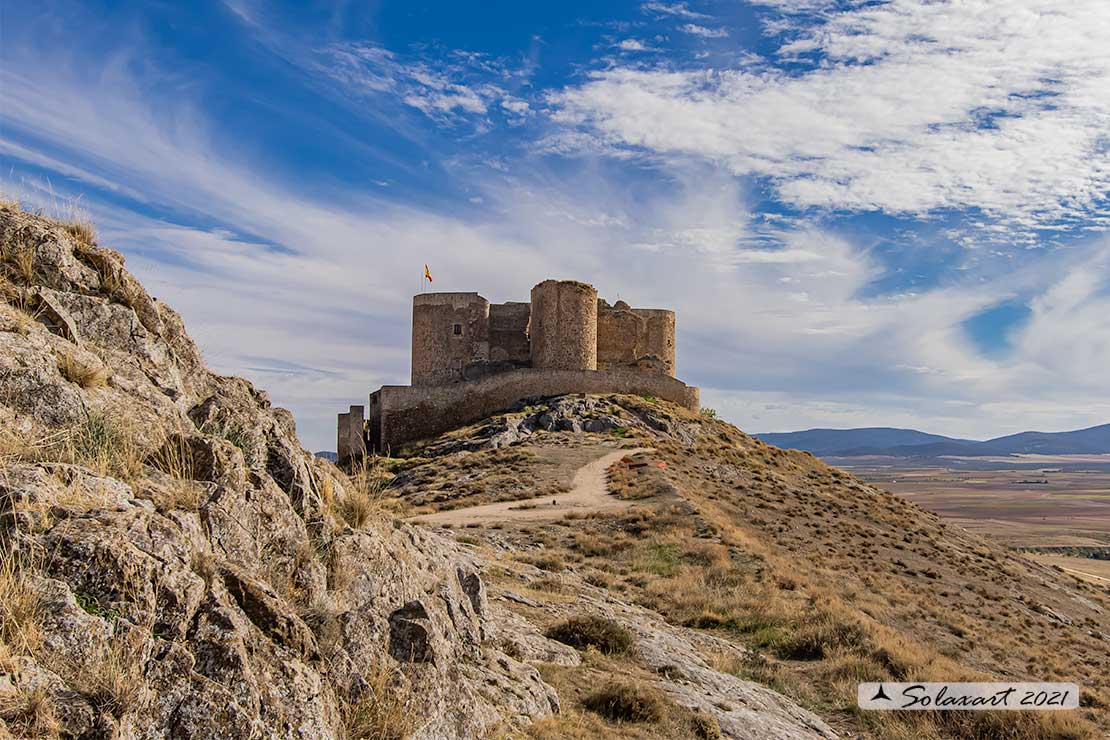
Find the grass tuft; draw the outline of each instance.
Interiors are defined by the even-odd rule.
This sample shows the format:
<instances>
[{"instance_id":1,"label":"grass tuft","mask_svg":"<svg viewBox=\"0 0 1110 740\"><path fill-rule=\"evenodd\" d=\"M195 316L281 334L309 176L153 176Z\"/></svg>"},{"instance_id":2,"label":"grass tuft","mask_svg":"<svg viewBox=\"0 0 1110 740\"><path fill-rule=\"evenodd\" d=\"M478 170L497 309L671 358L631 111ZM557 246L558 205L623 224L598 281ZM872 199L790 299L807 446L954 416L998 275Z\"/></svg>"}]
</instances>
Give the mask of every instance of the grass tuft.
<instances>
[{"instance_id":1,"label":"grass tuft","mask_svg":"<svg viewBox=\"0 0 1110 740\"><path fill-rule=\"evenodd\" d=\"M31 581L36 570L26 557L6 546L4 551L0 553L0 647L9 655L32 654L42 642L41 621L44 609L41 597Z\"/></svg>"},{"instance_id":2,"label":"grass tuft","mask_svg":"<svg viewBox=\"0 0 1110 740\"><path fill-rule=\"evenodd\" d=\"M662 700L655 694L639 686L625 683L613 682L588 695L583 701L583 705L591 711L615 722L652 723L662 721L664 714L664 706Z\"/></svg>"},{"instance_id":3,"label":"grass tuft","mask_svg":"<svg viewBox=\"0 0 1110 740\"><path fill-rule=\"evenodd\" d=\"M200 507L203 485L196 481L195 464L188 437L183 434L173 434L152 454L146 458L146 463L168 475L172 481L168 491L168 496L159 502L160 507L166 510L197 511Z\"/></svg>"},{"instance_id":4,"label":"grass tuft","mask_svg":"<svg viewBox=\"0 0 1110 740\"><path fill-rule=\"evenodd\" d=\"M97 664L95 669L70 676L68 683L100 710L110 714L118 719L138 707L144 688L144 680L139 650L127 644L126 640L117 639L112 645L106 658Z\"/></svg>"},{"instance_id":5,"label":"grass tuft","mask_svg":"<svg viewBox=\"0 0 1110 740\"><path fill-rule=\"evenodd\" d=\"M84 363L73 354L55 351L55 356L59 371L64 378L86 390L104 386L111 376L110 370L102 363L90 364Z\"/></svg>"},{"instance_id":6,"label":"grass tuft","mask_svg":"<svg viewBox=\"0 0 1110 740\"><path fill-rule=\"evenodd\" d=\"M88 246L94 246L97 241L97 237L94 225L87 217L74 215L68 220L62 223L63 229L71 236L79 242Z\"/></svg>"},{"instance_id":7,"label":"grass tuft","mask_svg":"<svg viewBox=\"0 0 1110 740\"><path fill-rule=\"evenodd\" d=\"M344 724L342 730L343 740L402 740L413 734L415 715L413 711L414 695L410 687L401 682L405 680L385 664L381 664L365 677L365 684L358 696L353 699L341 700L341 707Z\"/></svg>"},{"instance_id":8,"label":"grass tuft","mask_svg":"<svg viewBox=\"0 0 1110 740\"><path fill-rule=\"evenodd\" d=\"M385 506L384 485L376 465L364 458L352 467L339 491L335 487L329 480L322 491L322 497L327 504L330 500L333 514L354 529L364 528L376 514L384 510Z\"/></svg>"},{"instance_id":9,"label":"grass tuft","mask_svg":"<svg viewBox=\"0 0 1110 740\"><path fill-rule=\"evenodd\" d=\"M48 738L59 737L62 727L56 716L54 703L45 686L38 686L32 689L0 694L0 719L9 731L13 732L15 737L34 738Z\"/></svg>"},{"instance_id":10,"label":"grass tuft","mask_svg":"<svg viewBox=\"0 0 1110 740\"><path fill-rule=\"evenodd\" d=\"M611 620L595 616L579 616L550 627L544 634L549 638L582 650L592 646L605 655L628 653L633 644L632 634L622 626Z\"/></svg>"}]
</instances>

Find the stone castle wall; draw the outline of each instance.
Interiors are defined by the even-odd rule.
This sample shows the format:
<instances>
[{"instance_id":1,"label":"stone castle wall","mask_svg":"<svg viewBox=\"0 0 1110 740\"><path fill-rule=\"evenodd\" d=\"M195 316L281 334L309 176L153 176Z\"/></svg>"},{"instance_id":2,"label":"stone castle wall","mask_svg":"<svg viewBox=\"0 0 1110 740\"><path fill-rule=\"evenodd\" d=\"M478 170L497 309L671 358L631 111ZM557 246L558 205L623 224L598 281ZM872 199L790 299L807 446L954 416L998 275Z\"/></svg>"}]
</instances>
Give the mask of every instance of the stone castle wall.
<instances>
[{"instance_id":1,"label":"stone castle wall","mask_svg":"<svg viewBox=\"0 0 1110 740\"><path fill-rule=\"evenodd\" d=\"M581 370L597 370L597 292L593 287L580 282L547 280L538 284L531 290L531 308L529 328L531 356L531 366L536 369Z\"/></svg>"},{"instance_id":2,"label":"stone castle wall","mask_svg":"<svg viewBox=\"0 0 1110 740\"><path fill-rule=\"evenodd\" d=\"M501 304L491 304L489 314L489 362L494 363L506 362L516 366L529 366L531 359L528 325L530 318L530 304L526 302L510 302Z\"/></svg>"},{"instance_id":3,"label":"stone castle wall","mask_svg":"<svg viewBox=\"0 0 1110 740\"><path fill-rule=\"evenodd\" d=\"M597 324L597 369L635 368L647 372L660 372L674 377L675 371L675 315L673 311L656 309L632 309L622 301L610 307L605 301L599 301Z\"/></svg>"},{"instance_id":4,"label":"stone castle wall","mask_svg":"<svg viewBox=\"0 0 1110 740\"><path fill-rule=\"evenodd\" d=\"M471 382L433 387L385 386L370 396L369 423L372 445L376 450L388 452L407 442L431 437L487 417L505 409L522 399L534 396L550 396L574 393L624 393L653 396L676 403L695 411L699 408L699 391L670 376L627 369L603 370L516 369Z\"/></svg>"}]
</instances>

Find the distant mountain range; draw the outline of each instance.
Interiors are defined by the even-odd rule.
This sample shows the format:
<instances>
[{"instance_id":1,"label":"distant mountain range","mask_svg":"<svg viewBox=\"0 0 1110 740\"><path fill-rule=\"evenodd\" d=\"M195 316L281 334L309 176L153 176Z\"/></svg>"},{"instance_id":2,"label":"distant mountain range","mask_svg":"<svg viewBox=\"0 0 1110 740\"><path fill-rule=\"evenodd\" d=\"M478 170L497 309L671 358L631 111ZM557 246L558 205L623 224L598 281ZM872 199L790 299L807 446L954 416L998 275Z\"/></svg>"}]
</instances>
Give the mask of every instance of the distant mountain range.
<instances>
[{"instance_id":1,"label":"distant mountain range","mask_svg":"<svg viewBox=\"0 0 1110 740\"><path fill-rule=\"evenodd\" d=\"M814 429L796 432L760 434L754 436L777 447L805 450L822 457L850 457L873 456L933 458L943 456L989 456L1023 454L1110 454L1110 423L1079 430L1053 433L1030 431L983 441L953 438L925 433L916 430L892 428Z\"/></svg>"}]
</instances>

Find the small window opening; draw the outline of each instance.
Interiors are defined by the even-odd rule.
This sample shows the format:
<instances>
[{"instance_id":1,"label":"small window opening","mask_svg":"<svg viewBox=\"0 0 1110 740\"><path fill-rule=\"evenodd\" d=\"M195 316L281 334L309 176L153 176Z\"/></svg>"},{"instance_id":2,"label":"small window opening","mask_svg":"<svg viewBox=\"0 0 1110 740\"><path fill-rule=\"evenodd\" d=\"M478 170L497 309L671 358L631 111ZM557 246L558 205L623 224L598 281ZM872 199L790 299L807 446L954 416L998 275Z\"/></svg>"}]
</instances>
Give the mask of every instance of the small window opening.
<instances>
[{"instance_id":1,"label":"small window opening","mask_svg":"<svg viewBox=\"0 0 1110 740\"><path fill-rule=\"evenodd\" d=\"M453 326L453 334L457 336L462 335L462 325L459 323L455 323Z\"/></svg>"}]
</instances>

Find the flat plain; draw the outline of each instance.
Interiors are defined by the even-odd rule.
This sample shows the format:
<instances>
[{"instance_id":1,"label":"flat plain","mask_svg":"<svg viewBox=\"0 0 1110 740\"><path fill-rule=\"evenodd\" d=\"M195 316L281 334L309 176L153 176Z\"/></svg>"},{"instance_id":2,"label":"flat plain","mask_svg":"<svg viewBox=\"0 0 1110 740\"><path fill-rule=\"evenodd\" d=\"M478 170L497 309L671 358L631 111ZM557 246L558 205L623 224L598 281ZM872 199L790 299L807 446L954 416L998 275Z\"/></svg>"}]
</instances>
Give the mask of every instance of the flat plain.
<instances>
[{"instance_id":1,"label":"flat plain","mask_svg":"<svg viewBox=\"0 0 1110 740\"><path fill-rule=\"evenodd\" d=\"M880 487L900 495L970 531L986 536L1004 545L1019 549L1045 549L1029 556L1100 584L1110 586L1110 561L1078 556L1071 548L1110 548L1110 455L1047 456L1027 455L1009 457L975 458L943 458L932 460L877 458L840 458L830 462Z\"/></svg>"}]
</instances>

